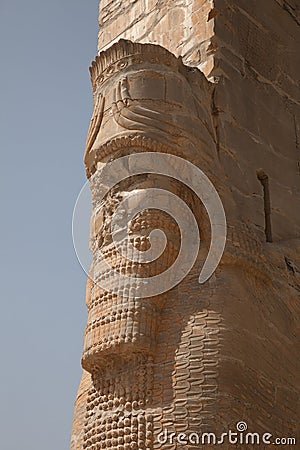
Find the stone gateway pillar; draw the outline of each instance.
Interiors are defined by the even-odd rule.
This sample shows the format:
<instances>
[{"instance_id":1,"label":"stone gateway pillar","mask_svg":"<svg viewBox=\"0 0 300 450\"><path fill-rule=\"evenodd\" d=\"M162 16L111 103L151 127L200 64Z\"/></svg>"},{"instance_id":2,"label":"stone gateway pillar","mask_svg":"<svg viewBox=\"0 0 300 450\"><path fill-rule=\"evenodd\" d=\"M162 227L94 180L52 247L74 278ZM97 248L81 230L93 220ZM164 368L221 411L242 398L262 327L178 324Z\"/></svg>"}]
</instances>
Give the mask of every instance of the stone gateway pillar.
<instances>
[{"instance_id":1,"label":"stone gateway pillar","mask_svg":"<svg viewBox=\"0 0 300 450\"><path fill-rule=\"evenodd\" d=\"M94 95L94 111L88 135L84 162L93 197L90 244L93 256L86 296L88 315L82 361L83 373L75 408L71 450L96 450L213 449L222 444L227 448L268 448L273 444L296 448L292 439L297 439L299 409L300 213L299 91L297 81L299 70L299 3L293 0L271 0L263 2L225 0L102 0L100 6L99 54L90 68ZM226 216L226 244L223 257L213 243L221 242L225 222L217 210L222 203ZM164 248L154 256L155 243L162 243L158 229L164 234ZM209 276L199 284L199 274L208 265ZM200 237L198 249L193 227L196 222ZM187 260L193 253L195 258L186 273ZM109 186L109 170L117 183ZM175 277L167 269L176 266ZM144 171L138 169L142 157ZM183 263L175 266L181 254Z\"/></svg>"}]
</instances>

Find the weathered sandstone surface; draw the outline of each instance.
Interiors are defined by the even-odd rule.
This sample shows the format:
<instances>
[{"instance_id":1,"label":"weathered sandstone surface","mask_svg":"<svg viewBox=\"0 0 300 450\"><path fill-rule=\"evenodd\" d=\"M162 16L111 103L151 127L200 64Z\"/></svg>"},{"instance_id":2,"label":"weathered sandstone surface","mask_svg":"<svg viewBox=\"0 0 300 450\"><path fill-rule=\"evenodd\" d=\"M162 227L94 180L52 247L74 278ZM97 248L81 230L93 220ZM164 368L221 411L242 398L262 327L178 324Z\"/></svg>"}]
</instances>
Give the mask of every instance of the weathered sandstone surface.
<instances>
[{"instance_id":1,"label":"weathered sandstone surface","mask_svg":"<svg viewBox=\"0 0 300 450\"><path fill-rule=\"evenodd\" d=\"M163 213L146 211L137 216L128 230L136 248L144 250L148 248L150 231L156 228L164 229L168 240L165 255L145 268L141 265L126 262L115 250L110 228L112 217L120 201L132 192L155 187L168 190L187 202L197 219L201 235L201 249L194 268L178 286L160 296L134 300L122 289L115 294L108 293L89 279L87 285L88 322L85 335L82 380L77 397L71 450L188 449L217 447L158 443L157 436L164 429L178 433L225 432L245 420L249 431L281 437L298 436L300 373L299 358L300 274L300 174L299 15L300 5L298 0L235 1L231 0L102 0L100 8L99 54L91 68L95 108L87 142L85 163L94 199L95 228L91 231L91 245L96 263L98 247L104 252L113 268L138 276L152 276L167 268L175 260L180 244L180 236L172 218ZM109 160L146 151L174 154L191 162L202 170L212 181L224 205L228 226L227 244L221 263L209 281L199 286L198 277L210 244L210 224L202 204L190 190L177 181L153 175L141 176L122 182L101 205L96 204L99 185L98 173ZM262 444L246 448L269 448ZM245 444L231 447L245 449Z\"/></svg>"}]
</instances>

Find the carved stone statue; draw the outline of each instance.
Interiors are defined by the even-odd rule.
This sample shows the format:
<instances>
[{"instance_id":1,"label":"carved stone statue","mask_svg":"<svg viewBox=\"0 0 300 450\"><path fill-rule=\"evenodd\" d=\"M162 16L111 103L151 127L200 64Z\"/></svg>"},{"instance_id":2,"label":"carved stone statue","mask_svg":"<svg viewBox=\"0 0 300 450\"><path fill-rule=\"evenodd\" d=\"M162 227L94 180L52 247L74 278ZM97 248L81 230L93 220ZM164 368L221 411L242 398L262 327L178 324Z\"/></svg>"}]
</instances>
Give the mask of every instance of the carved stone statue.
<instances>
[{"instance_id":1,"label":"carved stone statue","mask_svg":"<svg viewBox=\"0 0 300 450\"><path fill-rule=\"evenodd\" d=\"M203 216L203 208L199 199L177 181L150 174L123 181L115 192L110 193L101 206L97 204L97 168L109 161L134 152L160 152L181 156L202 167L216 157L208 151L215 148L213 124L202 105L201 96L196 94L204 81L201 72L183 66L181 61L160 46L135 44L128 41L120 41L97 58L91 69L95 100L95 108L87 141L85 161L93 195L95 220L91 238L91 248L95 253L94 267L97 259L96 252L100 246L111 267L138 277L145 276L150 277L168 268L176 257L180 244L180 234L173 219L161 211L147 210L136 216L130 225L129 234L137 249L144 250L149 246L149 235L152 229L163 229L167 238L167 246L162 257L150 264L130 263L118 255L113 242L110 229L112 217L121 198L136 190L144 191L151 187L159 187L174 193L188 203L201 225L202 252L206 253L209 243L209 225ZM176 420L177 413L187 422L189 413L188 403L196 402L200 391L193 388L189 393L190 398L176 400L176 395L187 391L181 383L194 383L189 377L188 360L182 361L186 344L184 338L182 351L176 364L175 350L180 340L187 316L199 301L199 293L191 293L183 303L177 288L150 298L129 298L130 286L114 294L101 289L95 281L99 275L92 266L92 273L87 288L87 305L89 313L82 364L84 369L91 377L86 403L86 411L82 437L83 443L74 448L92 449L96 448L153 449L153 432L162 430L163 421L172 416ZM196 340L200 346L195 348L195 357L203 355L203 345L208 337L204 334ZM201 363L202 378L195 383L204 387L208 381L205 366ZM210 315L199 306L198 316L199 326L203 318ZM210 341L207 349L214 352L218 341ZM172 375L177 365L180 369L171 384ZM211 386L211 401L215 400L214 390ZM212 320L216 325L218 321L212 313ZM202 254L198 258L198 267L203 258ZM209 385L215 384L212 376Z\"/></svg>"},{"instance_id":2,"label":"carved stone statue","mask_svg":"<svg viewBox=\"0 0 300 450\"><path fill-rule=\"evenodd\" d=\"M135 43L121 39L99 54L90 68L94 95L94 111L87 140L85 163L93 198L93 210L90 245L94 258L87 285L88 320L85 333L82 362L83 374L76 404L71 450L134 450L216 448L216 442L195 443L164 439L165 429L170 434L214 433L219 436L243 421L253 433L269 432L283 435L296 435L297 372L299 368L295 354L294 337L296 329L294 319L300 311L296 301L299 278L289 272L283 274L284 254L289 246L266 247L262 226L263 214L252 210L252 220L245 218L244 205L238 199L235 174L239 169L228 162L232 156L228 150L225 158L221 149L236 138L236 129L229 135L227 122L236 120L218 105L220 92L225 96L222 86L218 89L196 68L186 66L181 59L159 45ZM197 281L211 247L212 231L210 218L200 198L177 178L166 177L154 172L130 176L130 166L137 164L133 155L150 153L156 165L155 154L173 155L191 163L207 175L223 202L228 223L226 248L220 264L212 276L202 285ZM201 245L192 269L180 282L158 295L137 296L135 279L152 278L166 271L178 257L183 237L173 216L150 206L147 191L153 189L166 191L181 199L177 211L184 216L183 202L188 206L198 224ZM129 174L102 198L103 183L101 176L103 169L122 157L128 157L120 171ZM158 229L164 232L167 241L164 250L156 259L146 263L142 259L126 258L132 251L151 252L151 232ZM247 181L253 190L261 187L255 173ZM256 448L254 444L241 442L233 448ZM116 274L130 277L127 284L120 281ZM289 369L280 368L277 351L281 354L282 365ZM268 196L268 222L271 214L270 200ZM129 205L127 210L120 206L124 201ZM104 288L110 283L114 286L112 290ZM131 217L130 210L139 212Z\"/></svg>"}]
</instances>

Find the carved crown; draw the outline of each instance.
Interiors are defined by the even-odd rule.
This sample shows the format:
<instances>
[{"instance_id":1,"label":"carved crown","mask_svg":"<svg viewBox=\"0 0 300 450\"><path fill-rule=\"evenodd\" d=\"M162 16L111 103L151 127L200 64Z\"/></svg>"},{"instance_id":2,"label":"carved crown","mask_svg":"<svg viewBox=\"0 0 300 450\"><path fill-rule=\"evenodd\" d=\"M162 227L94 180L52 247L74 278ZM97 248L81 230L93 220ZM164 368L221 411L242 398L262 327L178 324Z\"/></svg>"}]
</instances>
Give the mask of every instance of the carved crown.
<instances>
[{"instance_id":1,"label":"carved crown","mask_svg":"<svg viewBox=\"0 0 300 450\"><path fill-rule=\"evenodd\" d=\"M149 65L158 65L167 67L186 75L189 69L188 67L183 64L181 57L177 57L167 50L159 45L135 43L128 40L121 39L106 50L100 53L92 63L90 70L93 89L95 91L99 85L116 73L130 66L137 66L142 64L147 67Z\"/></svg>"}]
</instances>

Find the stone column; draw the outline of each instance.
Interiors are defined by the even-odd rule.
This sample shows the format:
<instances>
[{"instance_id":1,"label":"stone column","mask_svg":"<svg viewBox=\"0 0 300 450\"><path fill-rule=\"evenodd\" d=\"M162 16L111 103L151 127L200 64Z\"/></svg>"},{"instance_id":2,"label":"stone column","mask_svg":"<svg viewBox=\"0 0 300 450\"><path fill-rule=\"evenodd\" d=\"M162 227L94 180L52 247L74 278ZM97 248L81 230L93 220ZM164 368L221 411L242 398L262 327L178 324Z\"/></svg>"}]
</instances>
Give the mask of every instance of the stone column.
<instances>
[{"instance_id":1,"label":"stone column","mask_svg":"<svg viewBox=\"0 0 300 450\"><path fill-rule=\"evenodd\" d=\"M167 246L162 256L149 265L129 262L117 253L111 232L111 222L119 203L133 191L147 192L149 188L160 188L175 194L189 205L201 228L202 251L198 259L201 264L209 246L210 232L201 202L189 189L178 181L151 174L125 180L100 203L98 197L101 182L98 174L109 161L136 153L155 152L179 156L210 172L209 167L215 159L215 138L212 120L207 111L211 96L206 80L198 69L190 69L167 50L157 45L138 44L122 40L98 55L91 68L95 107L88 138L85 159L87 175L90 179L94 207L91 246L95 257L87 289L87 306L89 312L82 363L84 370L83 382L79 393L72 445L72 449L150 449L155 448L153 433L160 430L164 421L159 420L162 414L168 416L174 393L171 381L171 367L174 362L176 344L180 338L185 314L179 322L175 317L183 313L178 287L150 298L130 298L131 284L112 293L101 288L101 278L111 275L98 266L98 249L102 251L111 268L135 277L151 277L167 269L176 259L180 246L180 231L171 217L161 211L147 210L138 214L129 225L128 234L135 247L143 251L150 247L149 235L154 228L163 230L167 238ZM199 295L191 291L190 297L198 302ZM142 210L145 197L141 195L139 201ZM173 406L173 417L176 422L176 410ZM208 396L214 401L214 391ZM187 316L191 305L186 305Z\"/></svg>"},{"instance_id":2,"label":"stone column","mask_svg":"<svg viewBox=\"0 0 300 450\"><path fill-rule=\"evenodd\" d=\"M295 43L299 35L296 2L281 0L249 3L230 0L200 1L136 0L116 1L101 0L100 16L99 54L91 68L95 107L87 141L85 164L93 196L93 227L90 239L94 260L87 286L88 322L85 335L83 359L83 376L77 398L71 450L187 449L216 448L213 442L210 446L158 442L157 437L165 428L170 434L214 432L219 436L229 430L236 431L237 422L246 421L249 432L285 437L297 435L299 393L299 367L297 330L299 317L299 234L300 226L298 96L295 79L297 56ZM157 296L147 298L131 297L132 284L113 292L106 291L98 282L112 275L99 265L98 256L101 249L112 268L122 273L139 277L154 276L167 268L175 259L180 247L180 234L172 218L162 212L145 210L128 223L128 238L137 250L148 251L151 231L158 228L165 232L168 244L160 259L148 265L129 262L118 253L112 235L112 219L120 203L134 192L140 193L140 207L150 188L166 189L190 206L200 229L201 247L194 267L179 285ZM98 198L101 189L100 172L111 162L124 156L153 152L179 156L202 170L210 179L222 199L228 223L227 245L220 266L206 283L199 285L198 277L210 247L211 231L209 220L200 200L182 183L154 174L129 178L123 181L100 202ZM245 442L233 448L246 449ZM258 448L250 443L247 448Z\"/></svg>"}]
</instances>

